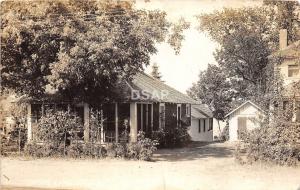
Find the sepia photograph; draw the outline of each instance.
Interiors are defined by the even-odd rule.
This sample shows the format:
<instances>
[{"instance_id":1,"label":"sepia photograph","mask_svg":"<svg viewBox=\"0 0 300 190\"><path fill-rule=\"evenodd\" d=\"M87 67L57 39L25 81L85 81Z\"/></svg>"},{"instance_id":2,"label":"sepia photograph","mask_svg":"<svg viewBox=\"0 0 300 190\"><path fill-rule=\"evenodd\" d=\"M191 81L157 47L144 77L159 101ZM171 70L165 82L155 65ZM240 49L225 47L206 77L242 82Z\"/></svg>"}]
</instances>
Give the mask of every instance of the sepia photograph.
<instances>
[{"instance_id":1,"label":"sepia photograph","mask_svg":"<svg viewBox=\"0 0 300 190\"><path fill-rule=\"evenodd\" d=\"M0 0L1 47L0 52L0 190L300 190L300 0Z\"/></svg>"}]
</instances>

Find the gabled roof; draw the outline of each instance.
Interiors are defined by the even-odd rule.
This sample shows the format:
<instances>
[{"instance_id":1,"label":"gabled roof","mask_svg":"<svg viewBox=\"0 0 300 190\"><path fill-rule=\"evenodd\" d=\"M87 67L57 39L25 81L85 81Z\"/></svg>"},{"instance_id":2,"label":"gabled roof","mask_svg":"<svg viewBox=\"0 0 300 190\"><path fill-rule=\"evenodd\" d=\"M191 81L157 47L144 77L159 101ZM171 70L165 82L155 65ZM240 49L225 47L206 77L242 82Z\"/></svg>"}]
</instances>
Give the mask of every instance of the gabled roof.
<instances>
[{"instance_id":1,"label":"gabled roof","mask_svg":"<svg viewBox=\"0 0 300 190\"><path fill-rule=\"evenodd\" d=\"M198 119L203 118L212 118L213 116L212 112L208 107L207 105L203 104L200 104L196 105L192 105L191 112L192 118Z\"/></svg>"},{"instance_id":2,"label":"gabled roof","mask_svg":"<svg viewBox=\"0 0 300 190\"><path fill-rule=\"evenodd\" d=\"M300 58L300 40L298 41L297 41L289 45L285 48L281 50L275 52L269 56L267 57L269 58L276 57L293 58Z\"/></svg>"},{"instance_id":3,"label":"gabled roof","mask_svg":"<svg viewBox=\"0 0 300 190\"><path fill-rule=\"evenodd\" d=\"M150 76L142 72L136 74L130 82L125 81L121 81L122 85L119 86L118 93L127 101L132 101L153 102L176 103L182 103L197 104L197 101L167 85L161 81ZM63 97L58 94L44 94L43 98L37 99L30 98L26 96L20 99L21 102L42 101L63 101ZM134 91L139 92L139 95L143 95L145 91L150 97L146 99L143 97L132 99L132 93Z\"/></svg>"},{"instance_id":4,"label":"gabled roof","mask_svg":"<svg viewBox=\"0 0 300 190\"><path fill-rule=\"evenodd\" d=\"M248 104L250 104L262 112L264 113L266 112L257 105L251 101L249 101L251 100L247 101L242 104L227 114L226 113L225 118L232 114L241 108Z\"/></svg>"},{"instance_id":5,"label":"gabled roof","mask_svg":"<svg viewBox=\"0 0 300 190\"><path fill-rule=\"evenodd\" d=\"M148 75L142 72L136 74L131 82L128 82L129 87L130 85L131 90L135 90L140 92L144 91L148 93L150 96L150 101L158 102L175 103L185 103L196 104L197 102L193 99L186 95L167 85L163 82Z\"/></svg>"},{"instance_id":6,"label":"gabled roof","mask_svg":"<svg viewBox=\"0 0 300 190\"><path fill-rule=\"evenodd\" d=\"M300 97L300 94L299 83L294 83L296 82L289 84L285 86L284 87L282 94L285 97L290 97L288 98L296 97Z\"/></svg>"}]
</instances>

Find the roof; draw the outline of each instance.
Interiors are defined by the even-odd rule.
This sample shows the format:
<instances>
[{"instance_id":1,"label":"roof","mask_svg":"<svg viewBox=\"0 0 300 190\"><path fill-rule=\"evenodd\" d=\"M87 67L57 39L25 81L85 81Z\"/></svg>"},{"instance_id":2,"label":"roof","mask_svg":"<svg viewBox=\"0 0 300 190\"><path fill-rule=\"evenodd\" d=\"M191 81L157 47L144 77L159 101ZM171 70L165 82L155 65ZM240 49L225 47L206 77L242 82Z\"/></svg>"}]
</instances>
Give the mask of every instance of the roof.
<instances>
[{"instance_id":1,"label":"roof","mask_svg":"<svg viewBox=\"0 0 300 190\"><path fill-rule=\"evenodd\" d=\"M300 97L300 92L299 87L300 83L298 83L294 82L294 83L289 84L285 86L284 87L282 94L285 97Z\"/></svg>"},{"instance_id":2,"label":"roof","mask_svg":"<svg viewBox=\"0 0 300 190\"><path fill-rule=\"evenodd\" d=\"M120 96L125 97L125 101L134 101L153 102L176 103L182 103L197 104L197 101L167 85L163 82L148 75L142 72L140 72L133 76L131 82L124 81L120 82L123 84L119 88L118 93L121 93ZM43 97L37 100L32 98L26 97L20 99L24 102L37 101L62 101L63 97L58 94L45 94ZM135 97L132 96L133 92L135 95Z\"/></svg>"},{"instance_id":3,"label":"roof","mask_svg":"<svg viewBox=\"0 0 300 190\"><path fill-rule=\"evenodd\" d=\"M142 72L138 73L134 76L132 81L127 84L130 86L131 90L135 90L136 92L141 93L138 95L141 95L146 92L146 94L150 95L150 97L146 99L149 101L159 102L174 103L185 103L196 104L197 102L193 99L186 95L167 85L163 82L148 75ZM137 100L143 100L143 97L141 97Z\"/></svg>"},{"instance_id":4,"label":"roof","mask_svg":"<svg viewBox=\"0 0 300 190\"><path fill-rule=\"evenodd\" d=\"M206 104L199 104L197 105L192 105L191 110L192 119L193 118L199 119L202 118L212 118L213 116L212 112Z\"/></svg>"},{"instance_id":5,"label":"roof","mask_svg":"<svg viewBox=\"0 0 300 190\"><path fill-rule=\"evenodd\" d=\"M226 113L225 118L229 116L241 108L248 104L250 104L262 112L264 113L266 112L257 105L251 101L249 101L251 100L247 101L242 104L227 114Z\"/></svg>"},{"instance_id":6,"label":"roof","mask_svg":"<svg viewBox=\"0 0 300 190\"><path fill-rule=\"evenodd\" d=\"M298 41L297 41L287 46L287 47L275 52L276 53L271 54L268 58L277 57L294 58L300 58L300 40Z\"/></svg>"}]
</instances>

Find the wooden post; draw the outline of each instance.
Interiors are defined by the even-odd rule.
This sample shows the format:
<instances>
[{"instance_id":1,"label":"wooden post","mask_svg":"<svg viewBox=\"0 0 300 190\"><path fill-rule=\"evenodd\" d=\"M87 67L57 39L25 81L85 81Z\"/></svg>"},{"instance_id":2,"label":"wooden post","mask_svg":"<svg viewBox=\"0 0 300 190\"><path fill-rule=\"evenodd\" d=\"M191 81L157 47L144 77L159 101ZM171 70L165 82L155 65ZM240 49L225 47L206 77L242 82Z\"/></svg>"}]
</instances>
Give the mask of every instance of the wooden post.
<instances>
[{"instance_id":1,"label":"wooden post","mask_svg":"<svg viewBox=\"0 0 300 190\"><path fill-rule=\"evenodd\" d=\"M153 112L154 114L153 107L153 102L151 105L151 130L153 133Z\"/></svg>"},{"instance_id":2,"label":"wooden post","mask_svg":"<svg viewBox=\"0 0 300 190\"><path fill-rule=\"evenodd\" d=\"M31 106L30 102L27 106L27 142L29 143L32 139L32 128L31 113Z\"/></svg>"},{"instance_id":3,"label":"wooden post","mask_svg":"<svg viewBox=\"0 0 300 190\"><path fill-rule=\"evenodd\" d=\"M100 118L101 122L100 131L100 143L104 143L105 141L104 129L103 126L104 128L103 123L103 110L100 110Z\"/></svg>"},{"instance_id":4,"label":"wooden post","mask_svg":"<svg viewBox=\"0 0 300 190\"><path fill-rule=\"evenodd\" d=\"M137 104L135 103L130 103L130 142L136 142L137 140Z\"/></svg>"},{"instance_id":5,"label":"wooden post","mask_svg":"<svg viewBox=\"0 0 300 190\"><path fill-rule=\"evenodd\" d=\"M147 133L149 132L149 128L148 123L149 122L148 119L149 119L148 116L149 113L148 108L148 104L144 104L146 105L146 118L145 125L146 129L144 130L146 134Z\"/></svg>"},{"instance_id":6,"label":"wooden post","mask_svg":"<svg viewBox=\"0 0 300 190\"><path fill-rule=\"evenodd\" d=\"M89 104L85 103L84 104L84 140L85 142L89 142L89 132L90 134L89 125Z\"/></svg>"},{"instance_id":7,"label":"wooden post","mask_svg":"<svg viewBox=\"0 0 300 190\"><path fill-rule=\"evenodd\" d=\"M118 143L119 139L118 141L119 134L118 129L119 125L118 127L119 124L118 111L118 103L115 103L115 142Z\"/></svg>"},{"instance_id":8,"label":"wooden post","mask_svg":"<svg viewBox=\"0 0 300 190\"><path fill-rule=\"evenodd\" d=\"M139 104L141 105L141 110L140 111L141 115L140 113L141 121L141 131L144 131L143 120L143 108L144 104Z\"/></svg>"},{"instance_id":9,"label":"wooden post","mask_svg":"<svg viewBox=\"0 0 300 190\"><path fill-rule=\"evenodd\" d=\"M18 127L18 150L20 152L18 152L20 156L21 152L21 130L19 124Z\"/></svg>"}]
</instances>

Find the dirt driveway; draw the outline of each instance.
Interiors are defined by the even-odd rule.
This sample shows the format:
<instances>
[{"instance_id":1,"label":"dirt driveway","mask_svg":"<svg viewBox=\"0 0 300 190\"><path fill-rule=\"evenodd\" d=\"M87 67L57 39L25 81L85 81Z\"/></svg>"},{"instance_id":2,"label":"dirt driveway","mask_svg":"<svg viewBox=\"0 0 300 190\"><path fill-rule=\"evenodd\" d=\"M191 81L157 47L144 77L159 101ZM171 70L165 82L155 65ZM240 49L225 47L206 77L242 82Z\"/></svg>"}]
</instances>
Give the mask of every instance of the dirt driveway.
<instances>
[{"instance_id":1,"label":"dirt driveway","mask_svg":"<svg viewBox=\"0 0 300 190\"><path fill-rule=\"evenodd\" d=\"M233 147L227 143L217 143L213 144L195 144L187 148L167 150L159 150L154 156L154 162L149 162L114 160L64 160L46 159L30 160L22 158L3 158L1 161L1 184L7 187L26 187L49 188L78 189L113 190L113 189L132 190L217 190L295 190L300 187L300 168L262 166L264 165L241 166L234 161L233 154Z\"/></svg>"}]
</instances>

